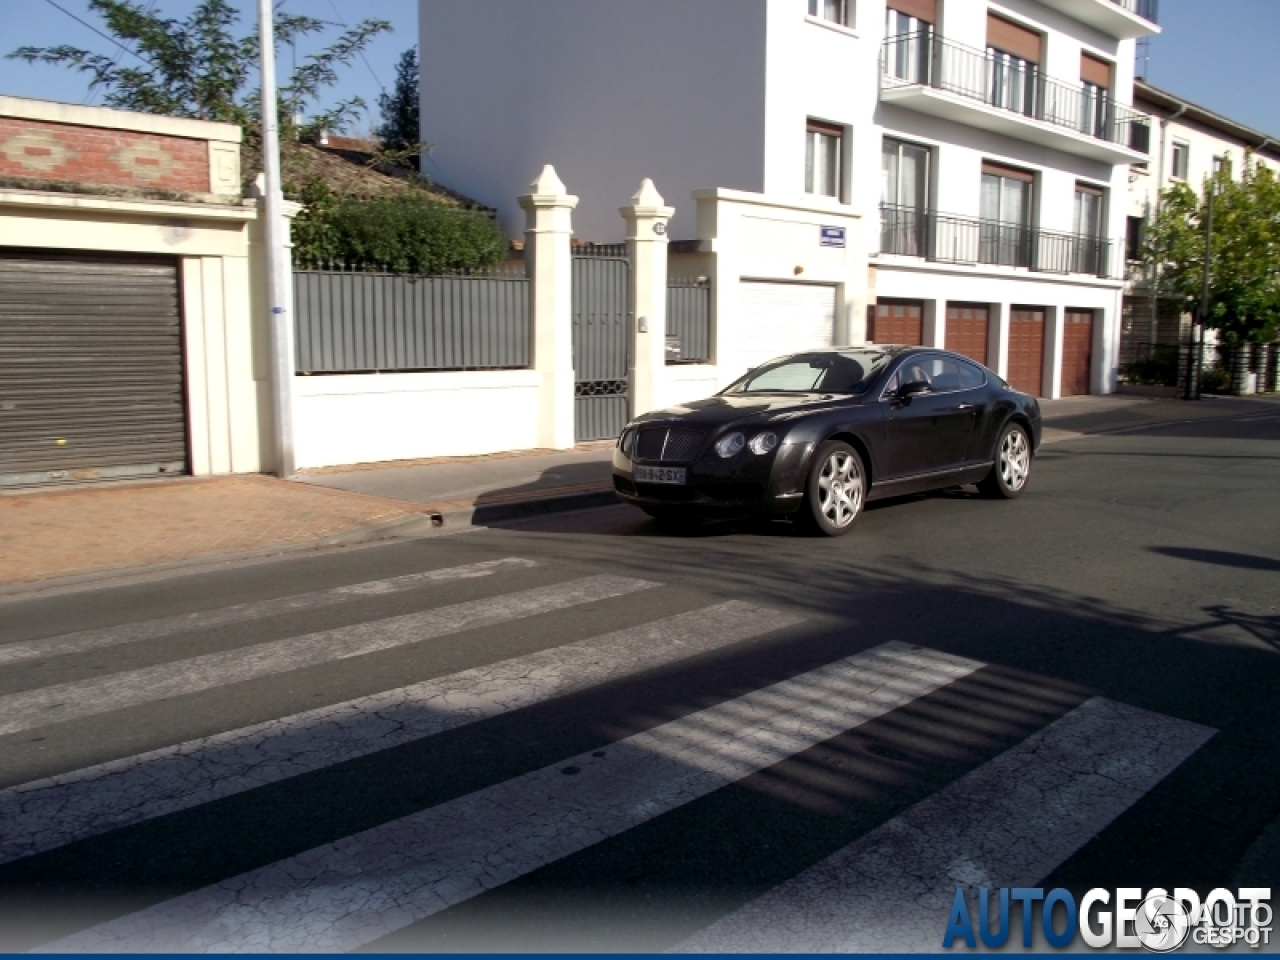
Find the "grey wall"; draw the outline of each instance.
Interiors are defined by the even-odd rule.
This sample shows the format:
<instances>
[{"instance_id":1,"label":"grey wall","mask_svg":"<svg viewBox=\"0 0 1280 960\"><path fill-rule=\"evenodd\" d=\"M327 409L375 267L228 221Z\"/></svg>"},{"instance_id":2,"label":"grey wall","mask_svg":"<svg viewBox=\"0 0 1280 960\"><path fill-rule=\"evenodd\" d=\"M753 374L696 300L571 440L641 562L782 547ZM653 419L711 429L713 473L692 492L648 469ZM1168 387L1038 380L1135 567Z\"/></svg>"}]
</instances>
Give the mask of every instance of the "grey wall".
<instances>
[{"instance_id":1,"label":"grey wall","mask_svg":"<svg viewBox=\"0 0 1280 960\"><path fill-rule=\"evenodd\" d=\"M692 190L710 187L763 190L766 0L419 0L423 138L436 146L423 171L441 183L499 209L504 227L514 237L524 233L523 214L515 203L545 163L552 163L580 204L574 218L575 234L584 241L607 242L622 240L625 226L617 211L648 175L677 212L669 234L676 240L696 235Z\"/></svg>"}]
</instances>

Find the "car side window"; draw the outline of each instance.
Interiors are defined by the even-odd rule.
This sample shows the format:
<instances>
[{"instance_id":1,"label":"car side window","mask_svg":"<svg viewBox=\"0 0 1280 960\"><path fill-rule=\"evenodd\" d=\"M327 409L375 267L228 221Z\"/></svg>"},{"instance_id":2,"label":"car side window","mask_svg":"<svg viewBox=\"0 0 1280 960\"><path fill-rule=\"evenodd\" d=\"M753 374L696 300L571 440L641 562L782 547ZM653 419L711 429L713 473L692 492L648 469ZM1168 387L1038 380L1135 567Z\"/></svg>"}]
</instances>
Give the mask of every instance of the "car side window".
<instances>
[{"instance_id":1,"label":"car side window","mask_svg":"<svg viewBox=\"0 0 1280 960\"><path fill-rule=\"evenodd\" d=\"M986 383L986 377L981 368L974 364L964 361L958 361L961 389L970 389L982 386Z\"/></svg>"}]
</instances>

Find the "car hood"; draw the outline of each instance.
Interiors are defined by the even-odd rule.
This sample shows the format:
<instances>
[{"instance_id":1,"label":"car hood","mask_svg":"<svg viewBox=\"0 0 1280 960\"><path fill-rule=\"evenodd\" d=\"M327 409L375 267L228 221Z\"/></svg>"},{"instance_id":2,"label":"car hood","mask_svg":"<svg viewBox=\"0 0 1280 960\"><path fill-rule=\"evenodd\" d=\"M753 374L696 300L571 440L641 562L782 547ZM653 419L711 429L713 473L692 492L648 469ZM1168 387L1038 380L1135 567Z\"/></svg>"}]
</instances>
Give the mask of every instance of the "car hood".
<instances>
[{"instance_id":1,"label":"car hood","mask_svg":"<svg viewBox=\"0 0 1280 960\"><path fill-rule=\"evenodd\" d=\"M857 402L857 397L845 395L836 396L821 393L793 394L779 393L729 396L716 396L648 413L635 419L634 424L658 422L668 423L679 422L710 428L752 419L764 422L792 419L798 414L840 403Z\"/></svg>"}]
</instances>

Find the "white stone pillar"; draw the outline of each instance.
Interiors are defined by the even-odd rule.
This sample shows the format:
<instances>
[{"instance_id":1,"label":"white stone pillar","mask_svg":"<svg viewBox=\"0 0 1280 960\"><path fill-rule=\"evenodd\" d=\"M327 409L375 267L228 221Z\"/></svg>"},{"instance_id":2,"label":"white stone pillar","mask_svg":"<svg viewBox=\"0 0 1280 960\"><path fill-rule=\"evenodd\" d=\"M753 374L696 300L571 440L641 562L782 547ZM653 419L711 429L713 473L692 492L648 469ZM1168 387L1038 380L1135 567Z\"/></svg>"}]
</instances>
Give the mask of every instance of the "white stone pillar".
<instances>
[{"instance_id":1,"label":"white stone pillar","mask_svg":"<svg viewBox=\"0 0 1280 960\"><path fill-rule=\"evenodd\" d=\"M923 346L939 349L945 349L946 339L946 314L945 301L935 300L923 300L923 327L922 334Z\"/></svg>"},{"instance_id":2,"label":"white stone pillar","mask_svg":"<svg viewBox=\"0 0 1280 960\"><path fill-rule=\"evenodd\" d=\"M665 354L668 248L667 225L675 210L666 204L650 178L645 178L629 204L619 209L627 224L627 245L631 262L629 300L629 381L632 417L660 408L665 384Z\"/></svg>"},{"instance_id":3,"label":"white stone pillar","mask_svg":"<svg viewBox=\"0 0 1280 960\"><path fill-rule=\"evenodd\" d=\"M1120 319L1122 315L1122 292L1117 292L1110 307L1094 311L1094 335L1092 349L1091 389L1094 394L1101 395L1115 392L1118 384L1118 366L1120 331Z\"/></svg>"},{"instance_id":4,"label":"white stone pillar","mask_svg":"<svg viewBox=\"0 0 1280 960\"><path fill-rule=\"evenodd\" d=\"M551 449L571 449L574 445L574 379L572 341L572 287L571 214L578 202L577 196L570 196L552 166L547 164L531 186L531 192L518 198L519 205L526 211L525 258L531 285L530 298L533 332L533 365L539 376L538 442L540 447Z\"/></svg>"},{"instance_id":5,"label":"white stone pillar","mask_svg":"<svg viewBox=\"0 0 1280 960\"><path fill-rule=\"evenodd\" d=\"M987 366L1001 377L1007 379L1008 373L1009 339L1011 312L1010 303L990 303Z\"/></svg>"},{"instance_id":6,"label":"white stone pillar","mask_svg":"<svg viewBox=\"0 0 1280 960\"><path fill-rule=\"evenodd\" d=\"M1063 358L1065 325L1065 308L1061 306L1045 307L1045 332L1041 394L1042 398L1056 399L1061 397L1062 366Z\"/></svg>"}]
</instances>

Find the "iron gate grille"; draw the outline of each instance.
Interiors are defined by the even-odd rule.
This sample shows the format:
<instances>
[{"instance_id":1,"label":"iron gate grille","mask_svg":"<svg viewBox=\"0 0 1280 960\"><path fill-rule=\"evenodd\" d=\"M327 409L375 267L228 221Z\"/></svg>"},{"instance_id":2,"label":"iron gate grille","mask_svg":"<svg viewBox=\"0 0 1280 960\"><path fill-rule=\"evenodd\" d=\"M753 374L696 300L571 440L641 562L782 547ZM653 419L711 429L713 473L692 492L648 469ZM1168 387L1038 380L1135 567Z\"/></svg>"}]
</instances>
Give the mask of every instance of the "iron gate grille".
<instances>
[{"instance_id":1,"label":"iron gate grille","mask_svg":"<svg viewBox=\"0 0 1280 960\"><path fill-rule=\"evenodd\" d=\"M629 416L628 357L628 296L629 262L625 256L625 245L611 245L602 249L585 248L576 252L573 261L573 350L575 377L575 439L579 441L616 438L621 432Z\"/></svg>"}]
</instances>

